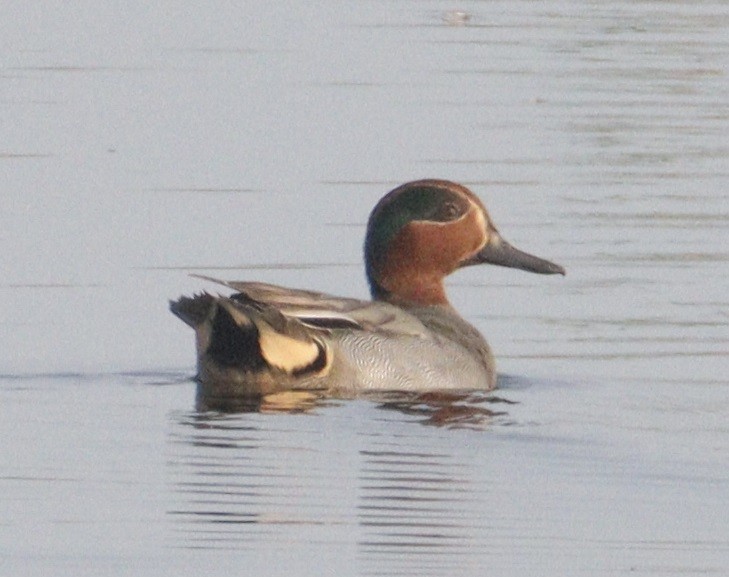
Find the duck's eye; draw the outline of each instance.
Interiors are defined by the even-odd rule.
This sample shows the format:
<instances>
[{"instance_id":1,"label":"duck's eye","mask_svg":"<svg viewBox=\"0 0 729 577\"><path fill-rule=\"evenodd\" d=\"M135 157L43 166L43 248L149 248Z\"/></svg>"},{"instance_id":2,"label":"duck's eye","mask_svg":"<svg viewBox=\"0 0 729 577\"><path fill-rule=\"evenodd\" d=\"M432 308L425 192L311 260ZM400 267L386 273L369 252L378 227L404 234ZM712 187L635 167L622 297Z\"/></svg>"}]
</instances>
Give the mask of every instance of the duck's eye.
<instances>
[{"instance_id":1,"label":"duck's eye","mask_svg":"<svg viewBox=\"0 0 729 577\"><path fill-rule=\"evenodd\" d=\"M461 211L457 204L453 202L448 202L443 205L441 214L444 220L452 220L461 215Z\"/></svg>"}]
</instances>

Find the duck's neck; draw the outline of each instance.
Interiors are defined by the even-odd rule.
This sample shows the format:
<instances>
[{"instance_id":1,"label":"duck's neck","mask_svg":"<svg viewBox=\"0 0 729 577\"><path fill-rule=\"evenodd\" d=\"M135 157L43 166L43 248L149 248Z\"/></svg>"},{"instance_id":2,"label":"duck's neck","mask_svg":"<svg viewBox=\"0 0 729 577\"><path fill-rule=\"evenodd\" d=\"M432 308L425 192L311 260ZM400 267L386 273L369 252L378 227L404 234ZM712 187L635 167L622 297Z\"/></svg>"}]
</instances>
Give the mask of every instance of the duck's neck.
<instances>
[{"instance_id":1,"label":"duck's neck","mask_svg":"<svg viewBox=\"0 0 729 577\"><path fill-rule=\"evenodd\" d=\"M416 276L399 275L382 279L372 288L373 299L387 302L402 307L413 307L443 305L450 306L445 291L443 279L430 279Z\"/></svg>"}]
</instances>

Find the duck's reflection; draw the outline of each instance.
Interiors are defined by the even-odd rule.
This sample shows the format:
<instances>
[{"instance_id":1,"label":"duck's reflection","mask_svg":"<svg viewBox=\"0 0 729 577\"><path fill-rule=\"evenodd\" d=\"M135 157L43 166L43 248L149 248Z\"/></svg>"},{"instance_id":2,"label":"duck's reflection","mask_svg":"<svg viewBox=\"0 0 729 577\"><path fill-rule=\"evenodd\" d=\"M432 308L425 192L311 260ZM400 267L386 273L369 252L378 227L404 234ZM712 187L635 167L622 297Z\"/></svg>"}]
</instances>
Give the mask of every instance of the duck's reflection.
<instances>
[{"instance_id":1,"label":"duck's reflection","mask_svg":"<svg viewBox=\"0 0 729 577\"><path fill-rule=\"evenodd\" d=\"M178 548L266 548L285 541L293 547L338 547L345 541L369 575L391 570L395 565L402 574L439 574L462 565L464 555L469 555L475 528L482 522L473 503L484 498L485 488L474 486L473 468L479 463L456 436L481 435L505 412L493 410L494 404L508 402L485 394L467 393L443 395L412 395L390 394L367 400L327 401L308 395L287 395L272 399L261 399L255 406L237 406L249 412L192 412L173 415L169 440L169 462L176 503L168 510ZM444 432L441 427L481 429L477 432ZM437 426L417 427L417 423Z\"/></svg>"},{"instance_id":2,"label":"duck's reflection","mask_svg":"<svg viewBox=\"0 0 729 577\"><path fill-rule=\"evenodd\" d=\"M399 412L405 415L417 417L421 424L434 426L456 428L485 428L492 424L493 418L507 416L506 411L492 408L499 404L506 405L513 404L513 401L491 394L469 391L443 391L422 393L394 391L377 392L360 394L355 398L374 402L382 410ZM318 391L286 391L261 397L241 398L216 398L202 395L199 391L196 401L196 410L203 413L213 411L230 414L241 413L296 413L311 412L318 408L340 401L353 399L334 399Z\"/></svg>"},{"instance_id":3,"label":"duck's reflection","mask_svg":"<svg viewBox=\"0 0 729 577\"><path fill-rule=\"evenodd\" d=\"M433 426L455 428L471 428L480 429L489 427L495 418L506 417L507 411L490 408L499 404L508 405L514 402L495 395L485 395L479 392L447 392L407 393L395 392L388 394L379 394L370 398L379 402L379 407L384 410L399 412L403 414L418 417L421 424Z\"/></svg>"},{"instance_id":4,"label":"duck's reflection","mask_svg":"<svg viewBox=\"0 0 729 577\"><path fill-rule=\"evenodd\" d=\"M196 409L200 414L213 411L230 414L239 413L279 413L297 413L310 411L317 407L327 404L328 400L323 395L316 391L285 391L278 393L254 397L219 398L204 395L199 388L196 399Z\"/></svg>"}]
</instances>

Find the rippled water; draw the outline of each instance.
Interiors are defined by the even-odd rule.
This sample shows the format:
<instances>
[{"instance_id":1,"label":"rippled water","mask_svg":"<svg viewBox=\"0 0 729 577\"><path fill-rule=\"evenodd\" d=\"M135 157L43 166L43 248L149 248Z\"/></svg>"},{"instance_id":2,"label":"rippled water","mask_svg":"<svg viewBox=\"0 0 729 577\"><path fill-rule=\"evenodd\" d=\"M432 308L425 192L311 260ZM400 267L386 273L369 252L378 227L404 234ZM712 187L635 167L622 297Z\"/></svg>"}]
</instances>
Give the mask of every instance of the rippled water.
<instances>
[{"instance_id":1,"label":"rippled water","mask_svg":"<svg viewBox=\"0 0 729 577\"><path fill-rule=\"evenodd\" d=\"M476 575L722 575L729 572L729 378L729 207L725 198L729 178L729 10L723 2L402 2L361 2L343 6L288 2L253 6L180 7L165 3L99 7L75 3L8 7L0 24L1 199L0 420L4 516L0 525L0 573L9 575L110 574L157 575L183 571L209 574ZM482 266L457 273L448 284L453 304L486 334L498 358L501 377L495 394L394 396L343 401L281 395L245 412L222 414L195 409L193 334L167 311L167 299L204 288L189 272L269 282L365 298L360 249L367 215L380 196L403 181L423 177L449 178L470 185L484 200L503 235L515 245L565 265L568 276L561 280Z\"/></svg>"}]
</instances>

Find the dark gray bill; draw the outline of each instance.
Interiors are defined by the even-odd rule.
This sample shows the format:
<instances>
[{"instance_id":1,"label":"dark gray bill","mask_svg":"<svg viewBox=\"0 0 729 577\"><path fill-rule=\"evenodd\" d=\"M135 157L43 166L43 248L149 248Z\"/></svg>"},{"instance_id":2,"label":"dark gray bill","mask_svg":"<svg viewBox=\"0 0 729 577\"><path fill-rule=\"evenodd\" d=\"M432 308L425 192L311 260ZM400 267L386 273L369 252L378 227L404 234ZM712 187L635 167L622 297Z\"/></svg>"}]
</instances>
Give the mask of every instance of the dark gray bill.
<instances>
[{"instance_id":1,"label":"dark gray bill","mask_svg":"<svg viewBox=\"0 0 729 577\"><path fill-rule=\"evenodd\" d=\"M565 269L561 266L546 260L524 252L514 247L498 235L493 233L490 242L486 245L475 255L466 261L463 266L487 263L506 267L519 269L540 274L566 274Z\"/></svg>"}]
</instances>

